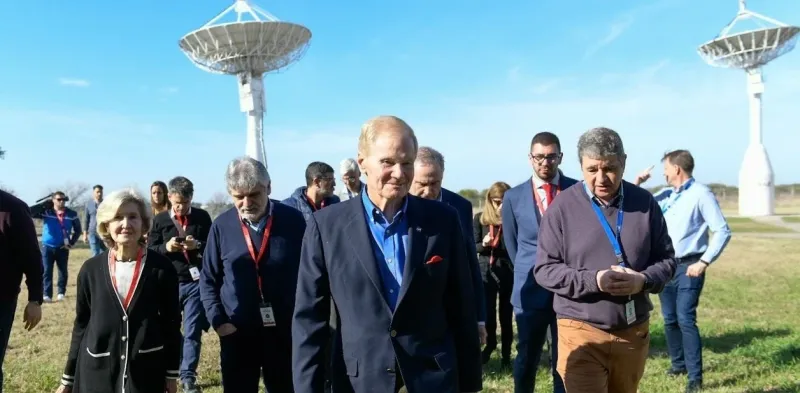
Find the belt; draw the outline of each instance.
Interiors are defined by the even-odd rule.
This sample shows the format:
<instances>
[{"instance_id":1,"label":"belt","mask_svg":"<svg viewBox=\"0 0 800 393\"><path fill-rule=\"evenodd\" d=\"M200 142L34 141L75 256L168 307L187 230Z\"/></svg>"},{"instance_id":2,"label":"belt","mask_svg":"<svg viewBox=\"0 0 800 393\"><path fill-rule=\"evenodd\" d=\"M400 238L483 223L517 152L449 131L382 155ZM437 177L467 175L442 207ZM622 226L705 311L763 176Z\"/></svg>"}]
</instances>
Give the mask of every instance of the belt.
<instances>
[{"instance_id":1,"label":"belt","mask_svg":"<svg viewBox=\"0 0 800 393\"><path fill-rule=\"evenodd\" d=\"M687 263L692 262L697 262L702 256L702 254L693 254L691 255L686 256L679 258L675 258L676 262L679 264Z\"/></svg>"}]
</instances>

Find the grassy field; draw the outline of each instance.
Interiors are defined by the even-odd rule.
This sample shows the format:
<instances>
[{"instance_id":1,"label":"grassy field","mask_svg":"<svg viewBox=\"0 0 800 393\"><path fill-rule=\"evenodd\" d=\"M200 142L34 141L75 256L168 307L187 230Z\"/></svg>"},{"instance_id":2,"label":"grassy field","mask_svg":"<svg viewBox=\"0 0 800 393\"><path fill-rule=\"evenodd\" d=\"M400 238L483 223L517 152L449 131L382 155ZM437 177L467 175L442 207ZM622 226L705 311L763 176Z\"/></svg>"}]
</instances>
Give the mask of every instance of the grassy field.
<instances>
[{"instance_id":1,"label":"grassy field","mask_svg":"<svg viewBox=\"0 0 800 393\"><path fill-rule=\"evenodd\" d=\"M738 217L730 217L726 219L732 232L735 233L789 233L793 232L791 229L783 227L760 222L757 222L750 218Z\"/></svg>"},{"instance_id":2,"label":"grassy field","mask_svg":"<svg viewBox=\"0 0 800 393\"><path fill-rule=\"evenodd\" d=\"M770 239L735 236L722 258L711 267L699 311L699 324L704 340L705 383L708 392L800 392L800 300L800 244L794 239ZM5 365L6 392L23 393L53 392L56 388L65 362L74 310L75 278L81 262L87 258L87 250L76 250L72 254L70 284L67 302L45 305L43 322L32 333L21 330L21 312L24 302L20 302ZM665 343L657 296L653 298L652 337L651 354L640 390L647 393L670 393L683 391L685 380L664 376L669 364L665 351ZM203 356L200 367L201 383L207 393L220 393L218 366L218 342L214 334L206 334L204 338ZM498 359L492 359L486 371L484 392L512 392L512 382L509 372L500 370ZM551 382L546 370L542 367L536 392L552 392ZM20 299L27 297L23 290Z\"/></svg>"}]
</instances>

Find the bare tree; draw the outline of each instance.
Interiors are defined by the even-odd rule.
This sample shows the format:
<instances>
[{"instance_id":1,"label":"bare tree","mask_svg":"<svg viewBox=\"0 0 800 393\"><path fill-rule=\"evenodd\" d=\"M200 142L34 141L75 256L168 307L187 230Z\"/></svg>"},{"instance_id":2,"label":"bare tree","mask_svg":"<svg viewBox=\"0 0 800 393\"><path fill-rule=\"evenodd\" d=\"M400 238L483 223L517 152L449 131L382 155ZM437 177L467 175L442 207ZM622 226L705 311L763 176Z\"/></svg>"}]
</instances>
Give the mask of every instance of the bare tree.
<instances>
[{"instance_id":1,"label":"bare tree","mask_svg":"<svg viewBox=\"0 0 800 393\"><path fill-rule=\"evenodd\" d=\"M1 148L0 149L0 159L4 159L5 157L5 155L6 151Z\"/></svg>"},{"instance_id":2,"label":"bare tree","mask_svg":"<svg viewBox=\"0 0 800 393\"><path fill-rule=\"evenodd\" d=\"M80 182L68 182L60 186L48 186L43 194L44 195L50 194L56 191L62 191L69 199L67 206L73 209L82 209L88 201L92 198L91 192L91 187L89 184Z\"/></svg>"},{"instance_id":3,"label":"bare tree","mask_svg":"<svg viewBox=\"0 0 800 393\"><path fill-rule=\"evenodd\" d=\"M230 198L227 194L220 192L215 192L212 196L207 203L205 208L209 214L212 218L216 218L220 214L233 206Z\"/></svg>"}]
</instances>

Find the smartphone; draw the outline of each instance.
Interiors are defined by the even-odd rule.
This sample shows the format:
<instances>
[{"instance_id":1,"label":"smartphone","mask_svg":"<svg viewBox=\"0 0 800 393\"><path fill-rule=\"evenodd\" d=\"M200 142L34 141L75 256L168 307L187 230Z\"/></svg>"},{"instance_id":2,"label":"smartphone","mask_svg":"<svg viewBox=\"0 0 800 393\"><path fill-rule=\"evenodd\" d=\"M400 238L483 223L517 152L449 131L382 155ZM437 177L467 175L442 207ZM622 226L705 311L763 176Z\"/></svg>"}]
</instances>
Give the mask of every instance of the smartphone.
<instances>
[{"instance_id":1,"label":"smartphone","mask_svg":"<svg viewBox=\"0 0 800 393\"><path fill-rule=\"evenodd\" d=\"M648 173L652 171L655 167L655 165L652 165L646 169L647 174Z\"/></svg>"},{"instance_id":2,"label":"smartphone","mask_svg":"<svg viewBox=\"0 0 800 393\"><path fill-rule=\"evenodd\" d=\"M180 237L176 237L175 240L178 243L183 243L185 241L185 237L184 237L178 236Z\"/></svg>"}]
</instances>

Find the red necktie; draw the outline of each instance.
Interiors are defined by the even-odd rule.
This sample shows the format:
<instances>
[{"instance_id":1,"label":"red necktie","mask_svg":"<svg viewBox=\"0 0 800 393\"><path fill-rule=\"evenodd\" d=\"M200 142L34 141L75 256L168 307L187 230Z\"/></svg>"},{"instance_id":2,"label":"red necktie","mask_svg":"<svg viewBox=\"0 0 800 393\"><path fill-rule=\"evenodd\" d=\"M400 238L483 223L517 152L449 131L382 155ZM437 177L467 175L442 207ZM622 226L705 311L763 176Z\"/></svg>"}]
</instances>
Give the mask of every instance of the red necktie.
<instances>
[{"instance_id":1,"label":"red necktie","mask_svg":"<svg viewBox=\"0 0 800 393\"><path fill-rule=\"evenodd\" d=\"M547 207L548 209L553 199L553 194L552 192L553 188L553 184L549 183L546 183L542 185L542 187L546 194L546 201Z\"/></svg>"}]
</instances>

